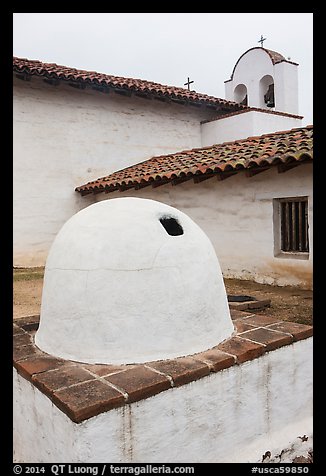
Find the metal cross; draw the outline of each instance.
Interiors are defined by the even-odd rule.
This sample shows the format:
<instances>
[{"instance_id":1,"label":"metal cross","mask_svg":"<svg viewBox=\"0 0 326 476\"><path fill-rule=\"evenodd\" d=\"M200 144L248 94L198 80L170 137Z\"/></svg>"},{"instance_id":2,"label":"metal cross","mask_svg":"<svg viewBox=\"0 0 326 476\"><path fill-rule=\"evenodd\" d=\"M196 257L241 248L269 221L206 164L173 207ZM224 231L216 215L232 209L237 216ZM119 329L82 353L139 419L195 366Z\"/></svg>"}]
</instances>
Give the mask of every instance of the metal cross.
<instances>
[{"instance_id":1,"label":"metal cross","mask_svg":"<svg viewBox=\"0 0 326 476\"><path fill-rule=\"evenodd\" d=\"M186 85L187 85L189 92L190 90L190 84L194 83L194 81L190 81L190 80L189 76L187 79L188 79L186 83L183 84Z\"/></svg>"},{"instance_id":2,"label":"metal cross","mask_svg":"<svg viewBox=\"0 0 326 476\"><path fill-rule=\"evenodd\" d=\"M261 37L259 41L257 42L260 43L261 43L261 47L263 47L263 42L267 39L262 37L264 36L262 34Z\"/></svg>"}]
</instances>

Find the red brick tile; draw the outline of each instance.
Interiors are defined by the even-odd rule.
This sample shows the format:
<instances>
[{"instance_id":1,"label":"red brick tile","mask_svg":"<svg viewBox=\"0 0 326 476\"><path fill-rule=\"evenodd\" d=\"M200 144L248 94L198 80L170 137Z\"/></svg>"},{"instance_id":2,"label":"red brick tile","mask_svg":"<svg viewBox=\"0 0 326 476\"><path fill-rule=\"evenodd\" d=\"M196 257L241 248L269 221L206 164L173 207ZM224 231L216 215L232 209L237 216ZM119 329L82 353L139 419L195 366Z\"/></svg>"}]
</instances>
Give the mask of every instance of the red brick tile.
<instances>
[{"instance_id":1,"label":"red brick tile","mask_svg":"<svg viewBox=\"0 0 326 476\"><path fill-rule=\"evenodd\" d=\"M17 370L21 375L30 380L32 375L58 368L66 362L66 361L52 357L47 354L38 353L40 354L34 354L30 356L23 360L16 362L16 366Z\"/></svg>"},{"instance_id":2,"label":"red brick tile","mask_svg":"<svg viewBox=\"0 0 326 476\"><path fill-rule=\"evenodd\" d=\"M70 419L77 423L97 415L101 413L120 406L124 404L125 400L122 394L113 388L103 382L94 379L94 380L60 390L54 391L51 398L56 405L64 412L68 415Z\"/></svg>"},{"instance_id":3,"label":"red brick tile","mask_svg":"<svg viewBox=\"0 0 326 476\"><path fill-rule=\"evenodd\" d=\"M209 362L210 370L216 372L227 368L235 364L235 357L227 354L223 352L216 347L214 348L198 354L194 354L193 358L203 361Z\"/></svg>"},{"instance_id":4,"label":"red brick tile","mask_svg":"<svg viewBox=\"0 0 326 476\"><path fill-rule=\"evenodd\" d=\"M280 321L278 319L267 315L256 314L251 317L247 318L246 319L246 323L253 325L257 327L263 327L267 325L275 323Z\"/></svg>"},{"instance_id":5,"label":"red brick tile","mask_svg":"<svg viewBox=\"0 0 326 476\"><path fill-rule=\"evenodd\" d=\"M247 323L247 319L237 319L235 323L234 323L236 330L238 334L243 332L246 331L255 329L257 326Z\"/></svg>"},{"instance_id":6,"label":"red brick tile","mask_svg":"<svg viewBox=\"0 0 326 476\"><path fill-rule=\"evenodd\" d=\"M231 309L230 307L230 312L231 318L232 320L236 320L240 319L244 317L252 316L252 313L247 312L234 309Z\"/></svg>"},{"instance_id":7,"label":"red brick tile","mask_svg":"<svg viewBox=\"0 0 326 476\"><path fill-rule=\"evenodd\" d=\"M267 329L268 328L259 328L244 332L241 335L242 338L246 338L265 345L267 351L273 350L282 346L290 344L293 342L293 338L290 335L283 333Z\"/></svg>"},{"instance_id":8,"label":"red brick tile","mask_svg":"<svg viewBox=\"0 0 326 476\"><path fill-rule=\"evenodd\" d=\"M13 358L15 363L29 356L38 354L38 352L35 346L31 344L30 345L20 346L14 346L13 351Z\"/></svg>"},{"instance_id":9,"label":"red brick tile","mask_svg":"<svg viewBox=\"0 0 326 476\"><path fill-rule=\"evenodd\" d=\"M240 337L236 336L229 339L223 343L218 345L219 350L221 350L237 357L237 362L240 363L257 358L265 352L265 347L261 344L251 342Z\"/></svg>"},{"instance_id":10,"label":"red brick tile","mask_svg":"<svg viewBox=\"0 0 326 476\"><path fill-rule=\"evenodd\" d=\"M268 325L268 328L283 332L288 333L292 335L295 341L305 339L312 336L313 334L313 327L308 325L301 324L287 321L286 322L282 321L282 322L275 323L271 325Z\"/></svg>"},{"instance_id":11,"label":"red brick tile","mask_svg":"<svg viewBox=\"0 0 326 476\"><path fill-rule=\"evenodd\" d=\"M13 344L14 348L27 345L31 345L33 343L31 339L31 336L27 333L21 333L19 334L15 334L13 337Z\"/></svg>"},{"instance_id":12,"label":"red brick tile","mask_svg":"<svg viewBox=\"0 0 326 476\"><path fill-rule=\"evenodd\" d=\"M83 365L84 368L101 377L102 377L115 373L122 371L127 370L133 367L133 365L117 365L93 364L87 365Z\"/></svg>"},{"instance_id":13,"label":"red brick tile","mask_svg":"<svg viewBox=\"0 0 326 476\"><path fill-rule=\"evenodd\" d=\"M162 372L166 375L170 376L173 380L175 386L183 385L190 382L207 375L210 373L210 369L208 365L202 362L195 360L190 357L177 358L177 359L153 362L148 363L149 366Z\"/></svg>"},{"instance_id":14,"label":"red brick tile","mask_svg":"<svg viewBox=\"0 0 326 476\"><path fill-rule=\"evenodd\" d=\"M171 385L169 380L164 376L142 365L138 365L131 369L105 377L105 379L125 391L128 395L128 402L132 402L140 400L156 394L164 390L167 390Z\"/></svg>"},{"instance_id":15,"label":"red brick tile","mask_svg":"<svg viewBox=\"0 0 326 476\"><path fill-rule=\"evenodd\" d=\"M33 383L42 391L47 394L51 394L55 390L57 390L64 387L68 387L74 384L96 379L91 374L79 366L67 363L67 364L61 365L58 369L37 374L32 377Z\"/></svg>"},{"instance_id":16,"label":"red brick tile","mask_svg":"<svg viewBox=\"0 0 326 476\"><path fill-rule=\"evenodd\" d=\"M100 413L122 405L127 402L121 392L128 393L128 403L147 398L171 387L170 377L176 386L185 384L207 375L212 371L216 372L234 365L236 357L238 363L253 359L263 354L265 350L270 350L289 343L294 339L299 340L312 335L312 327L290 322L279 322L269 316L248 314L240 311L232 311L237 329L242 333L211 349L191 356L164 361L150 362L145 365L90 365L65 361L41 352L33 343L31 337L37 316L30 316L20 323L29 331L24 333L20 326L14 323L14 365L20 374L29 380L52 399L54 403L74 421L78 423ZM103 376L108 383L101 381ZM116 385L117 390L108 384ZM157 373L154 369L164 374ZM88 370L96 375L91 375Z\"/></svg>"}]
</instances>

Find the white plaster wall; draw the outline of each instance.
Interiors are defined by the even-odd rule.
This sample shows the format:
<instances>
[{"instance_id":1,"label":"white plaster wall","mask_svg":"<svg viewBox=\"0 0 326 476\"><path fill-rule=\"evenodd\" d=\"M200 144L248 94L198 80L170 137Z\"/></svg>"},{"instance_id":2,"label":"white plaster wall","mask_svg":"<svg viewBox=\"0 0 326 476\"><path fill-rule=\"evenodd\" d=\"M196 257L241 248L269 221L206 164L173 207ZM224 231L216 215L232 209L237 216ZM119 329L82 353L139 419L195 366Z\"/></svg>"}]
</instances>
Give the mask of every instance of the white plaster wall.
<instances>
[{"instance_id":1,"label":"white plaster wall","mask_svg":"<svg viewBox=\"0 0 326 476\"><path fill-rule=\"evenodd\" d=\"M21 462L48 462L64 461L69 462L72 454L75 452L76 444L76 428L68 417L54 406L50 399L46 398L41 392L28 381L21 377L14 368L13 391L13 431L14 461Z\"/></svg>"},{"instance_id":2,"label":"white plaster wall","mask_svg":"<svg viewBox=\"0 0 326 476\"><path fill-rule=\"evenodd\" d=\"M14 154L13 159L14 196L13 201L14 227L14 266L35 266L44 265L49 248L56 234L67 219L94 200L82 197L74 192L76 186L157 155L201 146L200 121L212 117L213 111L133 97L128 98L113 93L105 94L89 90L80 91L66 85L55 87L47 85L37 78L25 82L14 78L13 129Z\"/></svg>"},{"instance_id":3,"label":"white plaster wall","mask_svg":"<svg viewBox=\"0 0 326 476\"><path fill-rule=\"evenodd\" d=\"M241 57L235 68L232 80L225 81L225 98L229 100L235 100L234 90L240 84L246 85L248 96L248 106L253 107L266 108L260 93L260 80L267 75L271 76L274 80L275 104L275 110L294 114L298 114L298 66L295 64L284 62L273 64L271 59L267 52L259 48L250 50Z\"/></svg>"},{"instance_id":4,"label":"white plaster wall","mask_svg":"<svg viewBox=\"0 0 326 476\"><path fill-rule=\"evenodd\" d=\"M181 387L168 390L148 399L99 415L78 425L72 422L64 415L42 394L14 371L14 445L16 462L90 463L95 462L127 463L132 462L140 463L259 462L265 452L289 447L299 436L312 434L312 338L267 353L258 359L213 374Z\"/></svg>"},{"instance_id":5,"label":"white plaster wall","mask_svg":"<svg viewBox=\"0 0 326 476\"><path fill-rule=\"evenodd\" d=\"M249 178L242 172L223 181L218 181L213 178L196 185L191 181L175 186L168 184L155 189L148 187L138 191L116 192L108 194L101 193L95 196L97 200L109 199L121 196L134 196L154 199L172 206L184 212L198 224L210 239L215 249L224 276L229 278L252 279L261 283L279 285L295 285L312 288L313 229L312 164L303 164L284 173L278 173L276 167ZM273 198L297 197L295 196L308 196L309 244L310 248L309 259L274 257L273 204Z\"/></svg>"},{"instance_id":6,"label":"white plaster wall","mask_svg":"<svg viewBox=\"0 0 326 476\"><path fill-rule=\"evenodd\" d=\"M280 111L286 112L294 114L298 114L299 107L298 96L298 75L297 66L290 63L284 62L275 64L274 69L275 91L278 91L275 94L275 110Z\"/></svg>"},{"instance_id":7,"label":"white plaster wall","mask_svg":"<svg viewBox=\"0 0 326 476\"><path fill-rule=\"evenodd\" d=\"M220 144L224 142L232 141L274 132L288 130L301 126L301 119L262 112L255 111L251 111L204 123L201 126L202 136L202 146L209 146L213 144Z\"/></svg>"},{"instance_id":8,"label":"white plaster wall","mask_svg":"<svg viewBox=\"0 0 326 476\"><path fill-rule=\"evenodd\" d=\"M252 49L242 56L235 68L232 80L225 82L225 98L229 100L234 100L234 90L238 84L243 84L247 87L248 99L248 106L253 107L261 107L259 89L259 83L261 78L266 75L270 75L274 78L273 64L268 54L262 49Z\"/></svg>"}]
</instances>

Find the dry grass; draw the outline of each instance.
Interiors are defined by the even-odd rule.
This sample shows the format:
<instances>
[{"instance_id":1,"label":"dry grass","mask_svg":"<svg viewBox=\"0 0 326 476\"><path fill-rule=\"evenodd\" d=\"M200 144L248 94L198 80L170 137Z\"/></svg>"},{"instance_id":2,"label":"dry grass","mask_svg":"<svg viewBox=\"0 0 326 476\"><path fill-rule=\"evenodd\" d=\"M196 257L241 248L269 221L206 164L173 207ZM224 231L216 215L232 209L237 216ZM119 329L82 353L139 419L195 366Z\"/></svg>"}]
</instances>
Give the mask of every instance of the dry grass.
<instances>
[{"instance_id":1,"label":"dry grass","mask_svg":"<svg viewBox=\"0 0 326 476\"><path fill-rule=\"evenodd\" d=\"M263 311L259 311L260 314L269 315L281 320L294 322L312 325L313 309L313 291L290 286L282 287L259 284L252 281L247 281L232 279L225 279L225 286L228 294L246 294L257 298L266 299L271 299L271 306Z\"/></svg>"},{"instance_id":2,"label":"dry grass","mask_svg":"<svg viewBox=\"0 0 326 476\"><path fill-rule=\"evenodd\" d=\"M13 276L13 280L14 282L19 281L28 281L32 280L43 279L44 275L44 267L39 267L37 268L14 268Z\"/></svg>"}]
</instances>

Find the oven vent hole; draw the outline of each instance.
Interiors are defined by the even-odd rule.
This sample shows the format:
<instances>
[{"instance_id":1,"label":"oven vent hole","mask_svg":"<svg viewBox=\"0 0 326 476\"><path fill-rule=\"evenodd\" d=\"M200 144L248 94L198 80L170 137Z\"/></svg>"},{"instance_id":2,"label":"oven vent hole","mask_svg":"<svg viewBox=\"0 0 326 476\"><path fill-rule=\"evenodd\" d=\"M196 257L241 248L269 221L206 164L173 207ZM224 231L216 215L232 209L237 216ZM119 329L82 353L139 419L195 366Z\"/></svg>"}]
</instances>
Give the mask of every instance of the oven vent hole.
<instances>
[{"instance_id":1,"label":"oven vent hole","mask_svg":"<svg viewBox=\"0 0 326 476\"><path fill-rule=\"evenodd\" d=\"M176 236L183 235L184 232L182 227L178 221L178 220L172 217L162 217L161 216L160 221L162 225L165 229L168 234L172 236Z\"/></svg>"}]
</instances>

